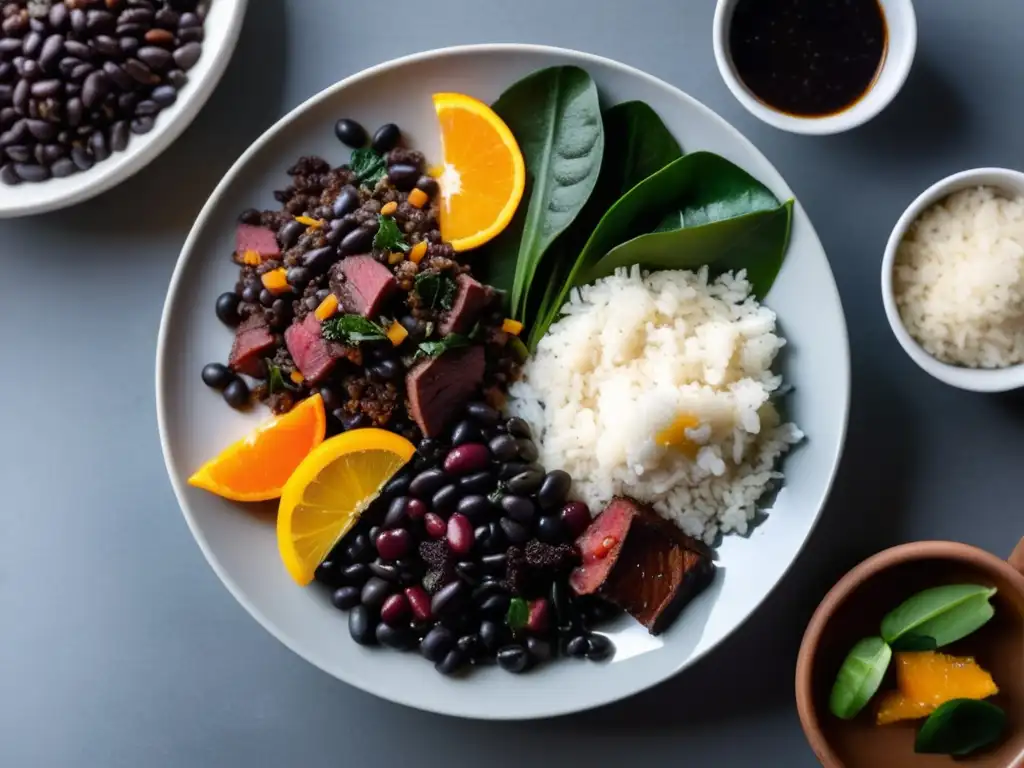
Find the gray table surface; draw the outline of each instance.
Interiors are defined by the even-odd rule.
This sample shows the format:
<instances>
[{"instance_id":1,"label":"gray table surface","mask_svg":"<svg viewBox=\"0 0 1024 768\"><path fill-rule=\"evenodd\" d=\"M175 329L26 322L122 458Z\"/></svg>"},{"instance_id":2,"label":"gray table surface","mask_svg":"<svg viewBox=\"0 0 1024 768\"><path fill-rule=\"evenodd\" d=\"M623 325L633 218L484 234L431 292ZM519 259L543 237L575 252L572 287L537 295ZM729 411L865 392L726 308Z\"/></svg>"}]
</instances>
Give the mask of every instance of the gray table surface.
<instances>
[{"instance_id":1,"label":"gray table surface","mask_svg":"<svg viewBox=\"0 0 1024 768\"><path fill-rule=\"evenodd\" d=\"M908 361L888 329L879 297L879 262L889 231L906 204L932 180L980 164L1024 167L1018 63L1024 4L991 0L975 10L959 0L919 1L920 46L912 77L895 103L873 123L846 135L817 139L781 133L754 120L734 101L717 74L711 49L712 0L443 0L362 4L333 0L252 0L240 43L224 80L192 128L161 158L123 186L75 209L0 225L0 486L5 496L0 515L0 767L135 768L139 766L490 765L813 766L795 712L792 679L799 638L818 600L844 571L880 548L915 539L946 538L970 542L1006 557L1024 530L1019 504L1022 397L969 395L934 382ZM291 654L253 621L220 584L188 534L164 472L154 416L154 350L163 297L179 249L207 193L247 145L282 114L333 81L391 57L450 44L511 41L562 45L613 57L660 76L704 101L750 137L785 176L814 221L838 281L849 323L853 360L853 407L845 461L821 523L790 574L748 624L689 672L631 700L578 716L524 725L464 722L405 709L343 685Z\"/></svg>"}]
</instances>

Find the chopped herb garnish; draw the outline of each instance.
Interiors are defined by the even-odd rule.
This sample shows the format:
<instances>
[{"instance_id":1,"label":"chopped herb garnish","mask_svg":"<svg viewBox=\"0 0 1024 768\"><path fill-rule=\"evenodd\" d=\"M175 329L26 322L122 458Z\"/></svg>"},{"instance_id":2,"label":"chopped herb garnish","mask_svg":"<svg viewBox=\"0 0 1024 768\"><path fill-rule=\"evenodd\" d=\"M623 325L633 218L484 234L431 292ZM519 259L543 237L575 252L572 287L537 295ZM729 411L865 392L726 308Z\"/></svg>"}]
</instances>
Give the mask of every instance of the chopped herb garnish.
<instances>
[{"instance_id":1,"label":"chopped herb garnish","mask_svg":"<svg viewBox=\"0 0 1024 768\"><path fill-rule=\"evenodd\" d=\"M508 609L505 620L506 624L514 634L519 632L526 627L529 619L529 606L526 600L522 598L516 597L511 600Z\"/></svg>"},{"instance_id":2,"label":"chopped herb garnish","mask_svg":"<svg viewBox=\"0 0 1024 768\"><path fill-rule=\"evenodd\" d=\"M268 395L287 390L293 390L294 388L288 385L279 366L273 363L268 358L266 365L268 372L267 380L268 384Z\"/></svg>"},{"instance_id":3,"label":"chopped herb garnish","mask_svg":"<svg viewBox=\"0 0 1024 768\"><path fill-rule=\"evenodd\" d=\"M405 242L404 237L397 223L393 217L384 215L379 215L379 227L373 241L373 247L379 249L386 250L390 252L399 251L405 252L409 249L409 245Z\"/></svg>"},{"instance_id":4,"label":"chopped herb garnish","mask_svg":"<svg viewBox=\"0 0 1024 768\"><path fill-rule=\"evenodd\" d=\"M358 148L351 151L350 168L356 175L360 183L373 187L386 175L386 163L383 157L369 148Z\"/></svg>"},{"instance_id":5,"label":"chopped herb garnish","mask_svg":"<svg viewBox=\"0 0 1024 768\"><path fill-rule=\"evenodd\" d=\"M489 494L487 498L493 505L499 505L502 498L507 492L507 485L504 481L500 481L496 489Z\"/></svg>"},{"instance_id":6,"label":"chopped herb garnish","mask_svg":"<svg viewBox=\"0 0 1024 768\"><path fill-rule=\"evenodd\" d=\"M467 347L471 345L470 339L462 334L451 333L436 341L424 341L419 344L416 358L429 357L436 357L452 349Z\"/></svg>"},{"instance_id":7,"label":"chopped herb garnish","mask_svg":"<svg viewBox=\"0 0 1024 768\"><path fill-rule=\"evenodd\" d=\"M414 289L419 297L432 309L452 309L457 289L455 281L445 274L434 272L424 272L417 275L414 282Z\"/></svg>"},{"instance_id":8,"label":"chopped herb garnish","mask_svg":"<svg viewBox=\"0 0 1024 768\"><path fill-rule=\"evenodd\" d=\"M349 345L361 342L382 340L386 338L385 328L359 315L347 314L329 319L322 324L321 333L324 339Z\"/></svg>"}]
</instances>

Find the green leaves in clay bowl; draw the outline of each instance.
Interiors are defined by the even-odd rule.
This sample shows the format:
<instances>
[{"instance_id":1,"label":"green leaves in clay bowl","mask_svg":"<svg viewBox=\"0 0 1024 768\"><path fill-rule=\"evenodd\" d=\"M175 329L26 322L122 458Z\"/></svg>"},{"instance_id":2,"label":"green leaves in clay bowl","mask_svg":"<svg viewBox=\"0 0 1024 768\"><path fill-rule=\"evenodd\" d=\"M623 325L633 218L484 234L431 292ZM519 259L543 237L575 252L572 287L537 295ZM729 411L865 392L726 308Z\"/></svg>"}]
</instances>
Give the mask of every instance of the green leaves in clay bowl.
<instances>
[{"instance_id":1,"label":"green leaves in clay bowl","mask_svg":"<svg viewBox=\"0 0 1024 768\"><path fill-rule=\"evenodd\" d=\"M831 692L829 703L830 711L836 716L842 719L852 719L863 709L878 690L892 658L892 650L881 637L869 637L858 642L850 652L842 664Z\"/></svg>"},{"instance_id":2,"label":"green leaves in clay bowl","mask_svg":"<svg viewBox=\"0 0 1024 768\"><path fill-rule=\"evenodd\" d=\"M931 650L942 647L965 637L978 629L990 620L995 612L990 600L996 592L995 588L969 584L959 584L932 588L914 595L884 617L881 627L882 637L896 650Z\"/></svg>"},{"instance_id":3,"label":"green leaves in clay bowl","mask_svg":"<svg viewBox=\"0 0 1024 768\"><path fill-rule=\"evenodd\" d=\"M972 699L953 699L939 706L926 720L919 731L915 743L915 752L944 754L962 757L997 743L1002 737L1006 729L1007 718L1005 711L989 702Z\"/></svg>"}]
</instances>

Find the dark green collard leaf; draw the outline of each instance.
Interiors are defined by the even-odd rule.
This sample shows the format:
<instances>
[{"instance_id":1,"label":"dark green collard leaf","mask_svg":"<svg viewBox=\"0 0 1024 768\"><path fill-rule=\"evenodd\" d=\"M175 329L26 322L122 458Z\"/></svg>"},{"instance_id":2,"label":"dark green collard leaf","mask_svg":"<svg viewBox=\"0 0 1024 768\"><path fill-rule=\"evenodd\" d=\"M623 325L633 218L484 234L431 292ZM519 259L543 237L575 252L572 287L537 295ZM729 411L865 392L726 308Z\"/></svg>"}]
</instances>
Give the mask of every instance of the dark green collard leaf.
<instances>
[{"instance_id":1,"label":"dark green collard leaf","mask_svg":"<svg viewBox=\"0 0 1024 768\"><path fill-rule=\"evenodd\" d=\"M637 264L648 270L677 269L695 270L707 264L713 275L731 271L746 270L754 295L762 299L767 293L781 268L788 242L792 211L792 200L770 210L756 212L697 226L643 235L614 248L594 266L588 276L591 281L612 274L617 267Z\"/></svg>"},{"instance_id":2,"label":"dark green collard leaf","mask_svg":"<svg viewBox=\"0 0 1024 768\"><path fill-rule=\"evenodd\" d=\"M605 132L606 159L603 163L595 196L601 192L607 203L602 212L616 200L639 183L683 155L682 148L654 110L644 102L632 101L614 105L606 110L603 116Z\"/></svg>"},{"instance_id":3,"label":"dark green collard leaf","mask_svg":"<svg viewBox=\"0 0 1024 768\"><path fill-rule=\"evenodd\" d=\"M382 340L386 338L386 333L384 328L360 315L348 314L334 317L325 321L321 327L321 334L324 339L349 345L361 342Z\"/></svg>"},{"instance_id":4,"label":"dark green collard leaf","mask_svg":"<svg viewBox=\"0 0 1024 768\"><path fill-rule=\"evenodd\" d=\"M915 740L915 752L964 756L996 743L1002 736L1006 728L1006 712L999 707L988 702L972 699L953 699L939 706L922 725Z\"/></svg>"},{"instance_id":5,"label":"dark green collard leaf","mask_svg":"<svg viewBox=\"0 0 1024 768\"><path fill-rule=\"evenodd\" d=\"M565 66L545 69L532 74L513 85L494 103L494 110L508 125L519 143L532 184L520 228L510 226L491 250L491 257L509 264L508 250L515 249L515 274L510 293L510 307L515 317L522 317L528 289L539 264L554 241L576 218L596 186L604 151L604 132L596 87L590 76L581 68Z\"/></svg>"},{"instance_id":6,"label":"dark green collard leaf","mask_svg":"<svg viewBox=\"0 0 1024 768\"><path fill-rule=\"evenodd\" d=\"M933 643L932 648L943 647L972 633L989 621L995 613L989 600L996 592L995 588L973 584L955 584L928 589L914 595L884 617L881 626L882 636L897 650L916 649L929 642Z\"/></svg>"},{"instance_id":7,"label":"dark green collard leaf","mask_svg":"<svg viewBox=\"0 0 1024 768\"><path fill-rule=\"evenodd\" d=\"M878 690L892 657L892 651L881 637L868 637L858 642L850 652L842 664L830 694L829 705L830 711L837 717L848 720L856 716Z\"/></svg>"},{"instance_id":8,"label":"dark green collard leaf","mask_svg":"<svg viewBox=\"0 0 1024 768\"><path fill-rule=\"evenodd\" d=\"M266 360L266 366L268 373L267 379L268 385L268 394L270 395L287 390L294 390L294 387L289 386L284 377L280 367L269 360Z\"/></svg>"},{"instance_id":9,"label":"dark green collard leaf","mask_svg":"<svg viewBox=\"0 0 1024 768\"><path fill-rule=\"evenodd\" d=\"M546 329L550 324L542 321L550 314L556 314L562 308L557 302L575 261L603 215L627 191L681 156L683 152L679 144L654 110L643 102L634 101L617 104L607 109L603 115L605 134L605 154L595 190L574 223L556 241L539 267L531 284L523 319L530 330L529 347L535 349L542 333L538 333L538 328Z\"/></svg>"},{"instance_id":10,"label":"dark green collard leaf","mask_svg":"<svg viewBox=\"0 0 1024 768\"><path fill-rule=\"evenodd\" d=\"M777 208L779 201L769 190L744 171L731 163L726 163L714 174L703 174L695 180L697 182L690 191L685 205L667 215L656 228L656 232L699 226L732 218L753 212Z\"/></svg>"},{"instance_id":11,"label":"dark green collard leaf","mask_svg":"<svg viewBox=\"0 0 1024 768\"><path fill-rule=\"evenodd\" d=\"M387 170L386 163L383 157L370 148L357 148L352 151L349 166L362 184L373 187L386 175Z\"/></svg>"},{"instance_id":12,"label":"dark green collard leaf","mask_svg":"<svg viewBox=\"0 0 1024 768\"><path fill-rule=\"evenodd\" d=\"M380 215L378 218L379 223L378 228L373 240L373 247L379 249L390 251L400 251L405 252L409 250L409 246L406 242L400 228L394 218L390 216Z\"/></svg>"}]
</instances>

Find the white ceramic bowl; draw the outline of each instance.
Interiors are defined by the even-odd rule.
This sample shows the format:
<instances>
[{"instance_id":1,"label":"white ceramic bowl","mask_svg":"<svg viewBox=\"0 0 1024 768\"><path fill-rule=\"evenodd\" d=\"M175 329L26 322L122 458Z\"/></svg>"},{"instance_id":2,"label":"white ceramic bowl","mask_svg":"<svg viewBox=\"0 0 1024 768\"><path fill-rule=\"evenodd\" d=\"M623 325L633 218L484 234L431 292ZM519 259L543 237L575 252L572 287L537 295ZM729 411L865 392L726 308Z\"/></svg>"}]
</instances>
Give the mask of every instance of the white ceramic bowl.
<instances>
[{"instance_id":1,"label":"white ceramic bowl","mask_svg":"<svg viewBox=\"0 0 1024 768\"><path fill-rule=\"evenodd\" d=\"M24 216L60 209L85 201L106 191L129 178L159 156L189 125L209 98L224 72L236 46L248 0L216 0L212 3L204 24L205 36L202 57L188 73L189 82L181 91L175 104L159 113L154 128L147 134L140 136L133 135L126 149L95 165L91 170L63 178L11 186L0 183L0 218Z\"/></svg>"},{"instance_id":2,"label":"white ceramic bowl","mask_svg":"<svg viewBox=\"0 0 1024 768\"><path fill-rule=\"evenodd\" d=\"M838 113L821 117L802 117L790 115L770 107L756 97L739 78L732 61L729 44L729 31L734 10L739 0L718 0L713 23L713 46L717 66L728 88L746 109L757 118L779 129L801 134L822 135L839 133L863 124L881 112L900 91L910 72L916 51L917 39L917 22L912 0L878 0L884 14L888 33L887 50L879 73L867 93L850 107Z\"/></svg>"},{"instance_id":3,"label":"white ceramic bowl","mask_svg":"<svg viewBox=\"0 0 1024 768\"><path fill-rule=\"evenodd\" d=\"M215 297L237 281L237 267L231 262L237 213L249 207L278 207L271 194L288 182L283 171L301 155L319 154L335 165L347 160L349 152L334 139L333 124L340 117L353 117L369 128L392 121L401 126L409 143L435 159L441 156L432 92L461 91L490 102L521 76L551 65L576 64L592 74L607 104L638 98L652 106L685 148L713 150L738 164L786 200L793 194L780 175L749 141L705 106L666 83L622 64L571 51L522 45L493 45L449 49L416 55L367 70L330 87L291 112L258 139L225 176L204 207L182 251L171 282L162 319L157 349L156 396L162 447L172 484L189 526L209 563L230 591L258 622L292 650L337 678L385 698L422 709L466 717L499 719L549 717L607 703L647 688L688 667L734 632L754 611L788 570L813 528L833 480L845 436L849 395L849 350L843 313L828 261L804 209L795 204L789 249L781 272L767 298L788 341L783 372L796 391L786 401L787 412L809 436L787 459L785 483L764 522L747 537L728 536L716 551L720 570L711 587L696 598L667 632L655 638L626 616L608 629L617 651L608 664L553 663L524 676L510 675L495 668L477 670L463 679L444 678L418 655L358 647L350 638L345 616L333 608L324 589L296 587L281 564L276 543L273 506L254 510L186 485L188 476L202 463L269 415L263 408L245 415L234 411L199 380L203 364L226 358L233 335L214 315Z\"/></svg>"},{"instance_id":4,"label":"white ceramic bowl","mask_svg":"<svg viewBox=\"0 0 1024 768\"><path fill-rule=\"evenodd\" d=\"M899 219L888 240L882 261L881 276L882 297L887 318L894 334L906 353L925 371L940 381L965 390L980 392L1000 392L1024 387L1024 364L998 369L974 369L947 364L932 357L906 330L897 307L893 290L893 267L897 249L909 227L927 207L960 190L981 186L993 186L1013 196L1024 195L1024 173L1004 168L981 168L959 172L935 183L915 199Z\"/></svg>"}]
</instances>

